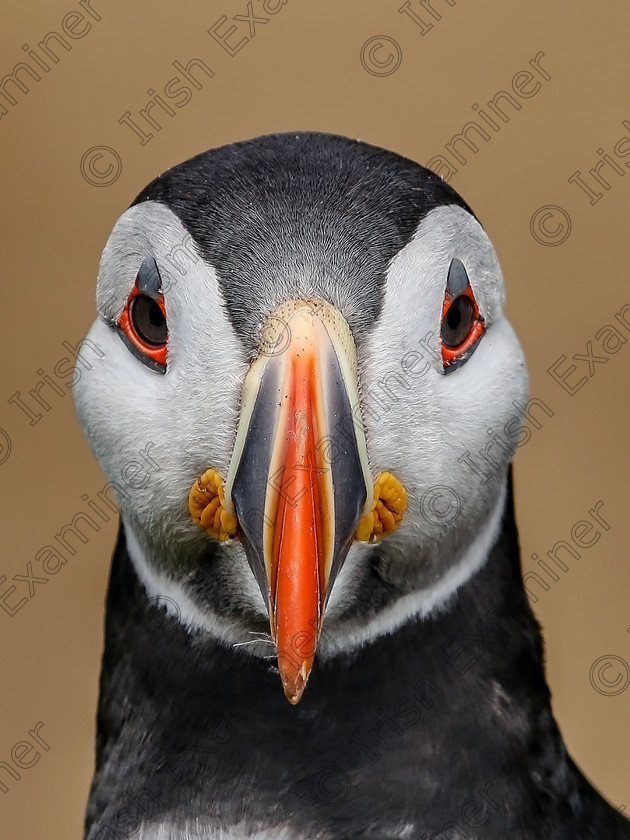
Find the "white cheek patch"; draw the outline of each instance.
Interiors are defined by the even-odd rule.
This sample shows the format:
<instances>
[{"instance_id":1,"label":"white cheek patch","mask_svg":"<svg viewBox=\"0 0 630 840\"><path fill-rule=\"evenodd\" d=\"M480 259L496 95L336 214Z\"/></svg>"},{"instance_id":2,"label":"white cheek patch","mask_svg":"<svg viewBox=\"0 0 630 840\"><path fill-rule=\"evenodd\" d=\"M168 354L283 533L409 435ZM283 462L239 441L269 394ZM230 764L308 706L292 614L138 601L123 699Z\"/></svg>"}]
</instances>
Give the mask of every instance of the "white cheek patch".
<instances>
[{"instance_id":1,"label":"white cheek patch","mask_svg":"<svg viewBox=\"0 0 630 840\"><path fill-rule=\"evenodd\" d=\"M439 608L485 561L498 536L505 499L507 472L517 437L487 449L494 432L503 432L508 421L521 414L515 403L525 403L529 384L523 356L517 337L502 312L504 292L500 267L491 243L478 222L460 207L439 207L427 215L412 239L390 263L382 311L363 349L361 360L362 407L372 471L392 470L407 488L409 505L399 530L385 539L403 557L415 557L397 581L408 594L370 620L349 625L347 610L351 612L356 581L362 578L355 565L367 560L367 552L352 551L331 595L326 636L320 652L325 656L352 648ZM487 329L475 352L457 369L444 374L440 346L441 313L451 259L462 260ZM424 573L423 563L431 561L430 572ZM335 633L335 619L339 619L339 632Z\"/></svg>"},{"instance_id":2,"label":"white cheek patch","mask_svg":"<svg viewBox=\"0 0 630 840\"><path fill-rule=\"evenodd\" d=\"M210 465L225 473L229 464L238 414L241 381L249 365L242 346L227 318L215 270L196 255L192 240L172 211L152 201L130 208L118 221L105 248L101 262L97 294L99 311L110 323L115 322L134 283L136 273L145 256L154 256L162 279L168 334L167 372L163 375L150 369L131 354L116 332L100 318L93 326L87 339L101 349L102 357L97 358L86 343L81 352L92 367L84 371L74 390L77 411L99 461L111 481L118 481L126 467L149 442L156 467L145 487L124 487L125 493L119 500L124 517L141 523L146 530L163 536L169 548L183 539L200 538L187 510L187 496L194 479Z\"/></svg>"},{"instance_id":3,"label":"white cheek patch","mask_svg":"<svg viewBox=\"0 0 630 840\"><path fill-rule=\"evenodd\" d=\"M503 280L499 263L491 243L481 226L469 213L457 206L436 208L426 216L411 240L393 259L388 270L385 296L381 312L368 340L365 355L365 374L382 373L378 366L382 361L389 361L391 373L395 372L396 362L419 371L429 362L437 370L441 370L439 338L442 308L450 264L453 258L458 258L466 268L481 314L489 327L501 313L504 300ZM423 353L425 362L419 361Z\"/></svg>"},{"instance_id":4,"label":"white cheek patch","mask_svg":"<svg viewBox=\"0 0 630 840\"><path fill-rule=\"evenodd\" d=\"M487 405L495 389L500 391L504 378L513 379L512 367L516 365L521 381L523 370L522 353L515 336L502 315L503 283L499 264L490 241L477 221L461 207L439 207L426 216L412 239L392 261L389 268L382 311L366 343L361 361L362 402L373 472L383 469L402 470L401 479L409 491L427 489L454 476L444 469L444 459L451 444L465 451L467 442L474 437L483 445L488 422L493 420L504 401L499 393L499 405ZM466 268L480 311L486 322L487 330L474 354L462 367L445 375L442 366L440 344L441 313L450 263L454 257L460 259ZM424 480L406 482L414 463L425 471ZM523 388L514 389L521 395Z\"/></svg>"}]
</instances>

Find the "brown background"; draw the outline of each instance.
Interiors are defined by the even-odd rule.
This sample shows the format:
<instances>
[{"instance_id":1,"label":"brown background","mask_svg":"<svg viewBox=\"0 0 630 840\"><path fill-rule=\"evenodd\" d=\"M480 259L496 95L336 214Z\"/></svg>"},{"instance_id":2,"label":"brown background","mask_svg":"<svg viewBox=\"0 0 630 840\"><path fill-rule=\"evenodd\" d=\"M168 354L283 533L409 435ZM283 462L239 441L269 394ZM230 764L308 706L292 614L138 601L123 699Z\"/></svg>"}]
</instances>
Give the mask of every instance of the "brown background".
<instances>
[{"instance_id":1,"label":"brown background","mask_svg":"<svg viewBox=\"0 0 630 840\"><path fill-rule=\"evenodd\" d=\"M67 387L63 398L46 389L51 407L34 427L9 398L18 390L24 395L67 354L61 342L77 343L93 321L95 276L100 252L116 218L148 181L167 167L212 146L274 131L315 128L361 138L426 163L474 116L473 102L483 107L500 89L511 91L512 79L541 50L549 78L532 97L518 99L521 108L473 153L459 145L468 159L451 180L479 215L497 248L508 283L508 310L528 356L532 392L553 410L516 457L516 496L525 568L532 568L531 553L545 554L599 499L610 529L539 598L535 608L545 631L548 671L558 720L576 762L615 805L630 804L630 690L602 695L588 680L594 661L613 655L630 662L627 478L630 462L627 434L629 344L594 368L594 376L572 397L546 373L560 355L584 354L587 340L599 351L595 333L629 302L627 212L630 178L606 167L611 187L595 205L568 178L578 169L585 173L629 131L621 123L630 117L625 85L630 69L627 41L630 12L617 3L475 2L432 0L438 21L412 0L409 7L434 25L426 33L401 9L403 0L288 1L274 16L264 14L262 0L254 0L254 12L269 19L233 57L206 32L218 19L245 13L246 0L115 3L92 0L100 17L81 38L65 38L71 46L27 93L16 92L0 122L2 178L0 269L2 278L0 427L11 437L12 453L0 466L3 551L0 573L11 579L66 524L105 483L78 426ZM12 617L0 610L1 681L0 762L38 720L51 749L0 797L0 830L6 838L79 839L93 760L93 727L102 636L103 600L115 526L112 520ZM117 119L146 105L149 88L162 95L176 60L185 63L200 57L215 73L172 118L162 114L163 126L145 146ZM49 30L63 33L62 20L79 2L4 3L0 76L8 73ZM560 205L571 218L570 236L554 245L543 245L531 234L530 219L544 205ZM80 174L83 153L98 145L117 152L123 168L113 183L94 187ZM378 76L379 66L360 63L363 44L383 34L396 41L402 60L395 72ZM617 659L605 674L628 681ZM394 48L386 43L373 54L382 63ZM240 22L231 44L248 34L248 24ZM85 25L76 18L64 18L76 35ZM572 383L589 370L578 361Z\"/></svg>"}]
</instances>

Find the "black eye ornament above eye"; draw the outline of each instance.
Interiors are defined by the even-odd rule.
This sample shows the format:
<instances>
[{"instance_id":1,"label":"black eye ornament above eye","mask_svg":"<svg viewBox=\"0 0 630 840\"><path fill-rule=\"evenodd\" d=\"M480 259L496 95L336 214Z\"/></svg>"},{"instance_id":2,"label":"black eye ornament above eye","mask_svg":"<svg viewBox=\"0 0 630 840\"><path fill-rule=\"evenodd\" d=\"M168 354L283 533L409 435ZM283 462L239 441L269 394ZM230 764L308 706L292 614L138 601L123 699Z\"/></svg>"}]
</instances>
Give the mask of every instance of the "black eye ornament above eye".
<instances>
[{"instance_id":1,"label":"black eye ornament above eye","mask_svg":"<svg viewBox=\"0 0 630 840\"><path fill-rule=\"evenodd\" d=\"M448 373L465 363L471 355L485 331L485 322L479 311L466 270L462 262L455 258L450 264L442 312L442 319L440 332L444 373Z\"/></svg>"},{"instance_id":2,"label":"black eye ornament above eye","mask_svg":"<svg viewBox=\"0 0 630 840\"><path fill-rule=\"evenodd\" d=\"M166 373L168 329L163 296L161 289L161 279L157 265L153 257L147 257L142 263L132 290L117 325L117 329L123 341L135 357L152 369L160 373Z\"/></svg>"}]
</instances>

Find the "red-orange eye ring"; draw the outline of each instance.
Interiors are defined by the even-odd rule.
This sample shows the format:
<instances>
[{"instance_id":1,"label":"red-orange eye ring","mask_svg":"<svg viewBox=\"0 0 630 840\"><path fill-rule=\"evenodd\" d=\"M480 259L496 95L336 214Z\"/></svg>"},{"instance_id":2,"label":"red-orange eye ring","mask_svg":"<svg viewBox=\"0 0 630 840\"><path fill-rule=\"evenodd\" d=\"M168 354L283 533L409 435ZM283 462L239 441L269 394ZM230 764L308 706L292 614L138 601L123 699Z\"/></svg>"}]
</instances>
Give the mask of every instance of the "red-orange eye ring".
<instances>
[{"instance_id":1,"label":"red-orange eye ring","mask_svg":"<svg viewBox=\"0 0 630 840\"><path fill-rule=\"evenodd\" d=\"M485 322L481 315L465 269L461 261L454 259L451 264L442 310L441 331L441 347L444 372L452 370L465 362L471 355L485 331Z\"/></svg>"},{"instance_id":2,"label":"red-orange eye ring","mask_svg":"<svg viewBox=\"0 0 630 840\"><path fill-rule=\"evenodd\" d=\"M142 265L117 325L117 329L123 341L136 358L151 368L161 373L166 373L168 332L163 294L159 289L160 281L157 266L152 258L146 258Z\"/></svg>"}]
</instances>

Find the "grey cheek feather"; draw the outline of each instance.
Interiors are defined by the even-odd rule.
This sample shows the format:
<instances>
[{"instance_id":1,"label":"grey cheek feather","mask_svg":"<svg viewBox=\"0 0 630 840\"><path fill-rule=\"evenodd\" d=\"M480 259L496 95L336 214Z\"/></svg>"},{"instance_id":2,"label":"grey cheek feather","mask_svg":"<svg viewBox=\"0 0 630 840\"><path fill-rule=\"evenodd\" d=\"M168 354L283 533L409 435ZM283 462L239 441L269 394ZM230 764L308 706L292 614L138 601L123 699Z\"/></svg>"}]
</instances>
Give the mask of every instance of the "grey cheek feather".
<instances>
[{"instance_id":1,"label":"grey cheek feather","mask_svg":"<svg viewBox=\"0 0 630 840\"><path fill-rule=\"evenodd\" d=\"M166 207L149 201L142 206L129 209L119 217L104 248L100 261L97 286L97 308L102 318L109 323L117 323L137 277L141 292L155 298L162 292L166 296L173 287L186 283L188 271L192 272L203 263L176 215Z\"/></svg>"},{"instance_id":2,"label":"grey cheek feather","mask_svg":"<svg viewBox=\"0 0 630 840\"><path fill-rule=\"evenodd\" d=\"M147 824L141 826L136 836L137 840L306 840L304 835L290 831L283 827L265 828L215 828L201 825L197 823L193 824L188 823L181 827L171 823ZM328 840L329 835L320 834L321 840Z\"/></svg>"}]
</instances>

